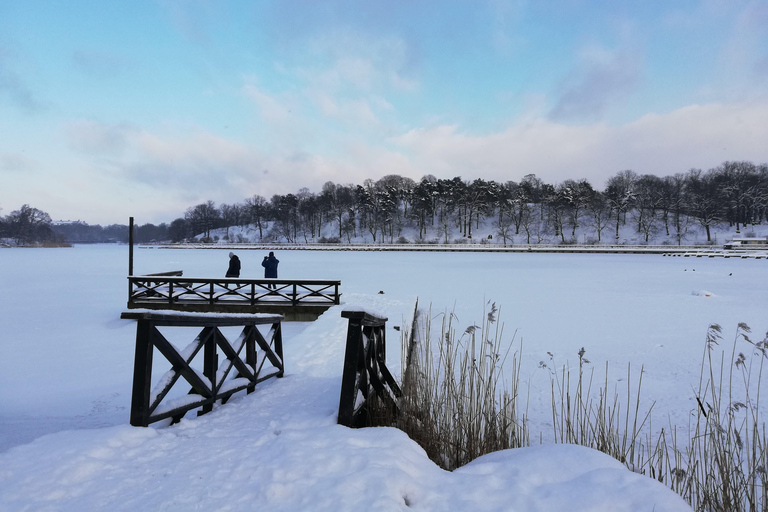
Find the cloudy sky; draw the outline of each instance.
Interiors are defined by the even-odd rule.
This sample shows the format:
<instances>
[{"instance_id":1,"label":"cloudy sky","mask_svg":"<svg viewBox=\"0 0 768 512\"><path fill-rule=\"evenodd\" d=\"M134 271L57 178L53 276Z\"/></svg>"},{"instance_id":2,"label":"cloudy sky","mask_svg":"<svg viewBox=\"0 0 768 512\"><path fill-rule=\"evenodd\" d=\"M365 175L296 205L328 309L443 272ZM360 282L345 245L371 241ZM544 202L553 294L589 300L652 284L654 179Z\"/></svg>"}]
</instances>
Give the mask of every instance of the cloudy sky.
<instances>
[{"instance_id":1,"label":"cloudy sky","mask_svg":"<svg viewBox=\"0 0 768 512\"><path fill-rule=\"evenodd\" d=\"M607 178L624 169L664 176L694 168L710 169L729 159L768 163L768 2L764 0L430 0L135 0L127 1L0 1L0 215L7 215L25 203L48 212L54 220L82 220L92 224L167 222L183 215L187 208L211 199L217 204L239 202L256 194L268 198L305 188L318 193L326 181L357 184L393 173L419 180L423 175L517 181L531 172L550 183L585 177L601 191Z\"/></svg>"}]
</instances>

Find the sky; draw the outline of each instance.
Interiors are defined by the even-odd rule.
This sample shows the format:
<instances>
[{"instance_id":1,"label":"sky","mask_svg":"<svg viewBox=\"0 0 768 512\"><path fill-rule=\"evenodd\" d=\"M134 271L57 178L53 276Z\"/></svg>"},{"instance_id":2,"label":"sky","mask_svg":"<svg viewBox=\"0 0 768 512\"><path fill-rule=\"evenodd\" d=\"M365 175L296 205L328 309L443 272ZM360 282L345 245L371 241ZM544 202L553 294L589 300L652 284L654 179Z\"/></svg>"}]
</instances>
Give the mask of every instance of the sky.
<instances>
[{"instance_id":1,"label":"sky","mask_svg":"<svg viewBox=\"0 0 768 512\"><path fill-rule=\"evenodd\" d=\"M304 187L318 194L326 182L359 184L388 175L517 181L532 173L549 183L585 178L601 191L609 177L624 169L663 176L698 168L705 170L732 159L768 163L768 4L765 0L597 1L454 0L320 1L135 0L130 2L30 1L0 3L0 215L6 216L25 203L49 213L54 220L81 220L92 224L170 222L200 202L239 203L250 197L294 193Z\"/></svg>"}]
</instances>

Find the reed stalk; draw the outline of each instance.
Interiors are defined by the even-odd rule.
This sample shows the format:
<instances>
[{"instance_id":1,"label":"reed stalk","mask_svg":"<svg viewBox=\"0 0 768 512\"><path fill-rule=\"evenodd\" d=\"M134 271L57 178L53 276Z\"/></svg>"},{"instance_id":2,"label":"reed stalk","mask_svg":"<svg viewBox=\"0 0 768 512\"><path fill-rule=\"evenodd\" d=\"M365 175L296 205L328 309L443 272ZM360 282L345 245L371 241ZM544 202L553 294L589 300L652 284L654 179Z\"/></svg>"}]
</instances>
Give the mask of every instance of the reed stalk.
<instances>
[{"instance_id":1,"label":"reed stalk","mask_svg":"<svg viewBox=\"0 0 768 512\"><path fill-rule=\"evenodd\" d=\"M752 342L748 325L738 324L731 348L721 349L722 329L717 323L708 327L697 389L691 389L696 406L687 425L668 425L658 430L652 423L653 402L646 410L642 406L643 366L636 374L628 364L625 389L610 384L607 362L600 384L595 387L595 373L583 347L578 352L578 366L573 373L568 363L559 368L550 352L550 364L539 363L550 371L552 427L555 442L578 444L599 450L626 464L629 469L658 480L682 496L696 511L768 511L768 449L765 424L760 415L762 377L768 354L768 335L760 342ZM468 327L457 337L454 313L432 315L431 309L414 324L415 345L404 342L403 397L399 402L400 414L383 422L400 428L424 448L431 460L450 471L492 451L531 445L527 421L527 400L519 397L522 341L503 343L503 325L496 319L500 312L494 303L487 303L482 324ZM434 319L439 321L440 337L432 337ZM736 348L746 343L748 355Z\"/></svg>"}]
</instances>

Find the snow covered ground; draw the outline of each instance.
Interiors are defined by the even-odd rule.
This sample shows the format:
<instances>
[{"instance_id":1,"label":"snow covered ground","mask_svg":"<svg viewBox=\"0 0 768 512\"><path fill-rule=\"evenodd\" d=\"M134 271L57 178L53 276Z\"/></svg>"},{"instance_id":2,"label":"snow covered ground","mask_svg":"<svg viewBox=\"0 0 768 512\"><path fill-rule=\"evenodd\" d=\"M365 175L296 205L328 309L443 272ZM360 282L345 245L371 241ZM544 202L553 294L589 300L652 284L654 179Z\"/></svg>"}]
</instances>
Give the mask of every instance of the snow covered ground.
<instances>
[{"instance_id":1,"label":"snow covered ground","mask_svg":"<svg viewBox=\"0 0 768 512\"><path fill-rule=\"evenodd\" d=\"M551 437L550 372L564 364L576 364L581 346L600 377L608 361L610 382L622 386L630 362L635 373L644 365L643 404L655 403L654 422L684 426L696 405L691 388L696 387L707 325L721 323L726 339L733 338L738 321L748 323L756 333L766 332L767 260L680 258L640 255L597 255L278 252L281 277L342 279L343 305L330 310L314 324L284 324L286 378L264 382L254 394L237 398L198 419L192 414L174 427L133 428L127 425L136 323L118 318L127 298L127 246L102 245L57 249L0 249L0 510L244 510L350 510L368 504L373 510L687 510L686 505L663 486L626 470L607 456L575 446L547 445L492 454L450 474L439 469L404 434L392 429L351 430L335 425L346 325L339 311L353 304L387 313L390 367L399 370L396 326L409 316L415 299L435 316L452 310L463 327L482 321L483 308L491 301L500 305L505 338L522 347L522 395L527 395L532 439ZM226 271L227 250L178 250L136 249L135 274L183 269L186 277L220 276ZM261 277L260 251L242 251L243 277Z\"/></svg>"}]
</instances>

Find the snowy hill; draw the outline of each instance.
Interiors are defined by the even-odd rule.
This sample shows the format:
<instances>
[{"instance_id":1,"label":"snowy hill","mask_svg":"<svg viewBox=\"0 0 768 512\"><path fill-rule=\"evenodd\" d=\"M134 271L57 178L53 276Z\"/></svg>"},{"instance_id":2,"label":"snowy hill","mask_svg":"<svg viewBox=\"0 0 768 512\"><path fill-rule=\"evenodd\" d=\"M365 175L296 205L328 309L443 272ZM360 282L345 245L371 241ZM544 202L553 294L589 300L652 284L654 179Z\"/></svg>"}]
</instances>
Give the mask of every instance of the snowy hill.
<instances>
[{"instance_id":1,"label":"snowy hill","mask_svg":"<svg viewBox=\"0 0 768 512\"><path fill-rule=\"evenodd\" d=\"M419 240L418 230L410 226L403 227L400 233L392 236L378 237L376 243L417 243L421 241L440 244L505 244L504 240L499 234L498 229L491 220L485 219L473 229L472 238L463 237L456 229L447 238L434 227L428 227L426 236ZM739 232L725 222L711 227L711 242L707 243L706 230L694 221L688 221L685 237L680 241L680 245L711 245L720 247L735 236L768 236L768 225L742 226ZM257 243L262 242L283 243L287 240L268 222L259 237L259 230L252 225L236 226L211 230L211 240L221 244L230 243ZM646 243L643 235L637 232L634 225L630 222L621 226L617 240L613 229L606 229L602 234L601 244L646 245L678 245L678 239L673 235L668 236L661 230L653 234ZM374 243L371 234L363 230L357 230L357 236L338 238L338 228L330 223L313 237L308 234L298 237L296 243L314 243L338 240L343 243L362 244ZM588 227L579 227L572 238L570 229L566 230L566 239L571 243L589 245L598 243L595 229ZM530 244L561 244L561 237L545 230L530 239ZM507 236L506 245L528 244L529 237L522 231L517 235L513 231ZM203 239L202 235L198 234L195 239Z\"/></svg>"}]
</instances>

